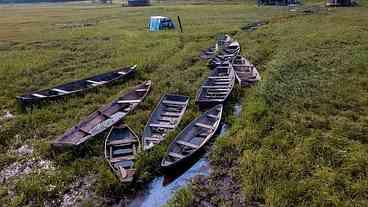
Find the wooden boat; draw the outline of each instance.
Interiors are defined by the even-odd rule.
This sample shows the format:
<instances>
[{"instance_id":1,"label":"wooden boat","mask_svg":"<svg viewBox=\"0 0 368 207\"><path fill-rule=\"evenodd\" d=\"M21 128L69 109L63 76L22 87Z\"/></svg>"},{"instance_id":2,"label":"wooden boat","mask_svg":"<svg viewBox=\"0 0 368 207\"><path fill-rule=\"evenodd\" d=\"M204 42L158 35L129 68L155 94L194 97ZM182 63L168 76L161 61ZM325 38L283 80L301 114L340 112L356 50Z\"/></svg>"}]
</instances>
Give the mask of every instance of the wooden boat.
<instances>
[{"instance_id":1,"label":"wooden boat","mask_svg":"<svg viewBox=\"0 0 368 207\"><path fill-rule=\"evenodd\" d=\"M226 53L231 54L237 55L240 51L240 46L239 42L235 41L234 41L230 43L225 45L223 48L223 49Z\"/></svg>"},{"instance_id":2,"label":"wooden boat","mask_svg":"<svg viewBox=\"0 0 368 207\"><path fill-rule=\"evenodd\" d=\"M36 91L31 92L24 95L18 96L16 98L23 106L27 106L48 100L55 100L64 97L79 93L85 92L93 88L99 87L105 85L110 84L116 81L126 79L134 75L136 66L129 67L121 68L116 70L101 74L95 76L80 80L73 81L68 83L56 86L52 88Z\"/></svg>"},{"instance_id":3,"label":"wooden boat","mask_svg":"<svg viewBox=\"0 0 368 207\"><path fill-rule=\"evenodd\" d=\"M64 134L53 141L52 145L57 147L68 146L77 146L81 144L104 131L119 121L123 118L130 112L140 103L141 103L148 93L152 85L151 81L145 81L145 82L137 86L132 90L124 94L119 98L111 103L102 107L98 110L90 115L71 129L67 130Z\"/></svg>"},{"instance_id":4,"label":"wooden boat","mask_svg":"<svg viewBox=\"0 0 368 207\"><path fill-rule=\"evenodd\" d=\"M169 146L166 154L161 163L161 167L165 170L172 170L183 164L193 158L198 151L211 139L217 130L219 126L221 119L223 109L223 105L221 104L215 106L190 123L174 140Z\"/></svg>"},{"instance_id":5,"label":"wooden boat","mask_svg":"<svg viewBox=\"0 0 368 207\"><path fill-rule=\"evenodd\" d=\"M247 59L239 55L239 56L236 57L233 63L233 67L235 72L236 78L239 83L242 87L245 86L247 86L253 84L261 79L261 78L255 66L250 63L249 62Z\"/></svg>"},{"instance_id":6,"label":"wooden boat","mask_svg":"<svg viewBox=\"0 0 368 207\"><path fill-rule=\"evenodd\" d=\"M124 125L120 125L118 126L113 126L110 131L106 138L105 143L105 157L111 168L120 180L122 182L132 182L135 174L134 161L138 152L140 148L139 138L128 126Z\"/></svg>"},{"instance_id":7,"label":"wooden boat","mask_svg":"<svg viewBox=\"0 0 368 207\"><path fill-rule=\"evenodd\" d=\"M145 127L142 140L144 150L147 150L158 144L165 139L166 135L177 127L180 122L183 115L188 105L189 101L189 97L185 96L167 94L162 97L159 103L151 114L149 119Z\"/></svg>"},{"instance_id":8,"label":"wooden boat","mask_svg":"<svg viewBox=\"0 0 368 207\"><path fill-rule=\"evenodd\" d=\"M211 107L217 104L222 104L226 101L230 94L234 86L235 80L235 76L234 71L231 65L228 67L218 67L213 70L210 75L207 79L203 84L197 94L196 100L196 104L198 104L200 108L204 108Z\"/></svg>"},{"instance_id":9,"label":"wooden boat","mask_svg":"<svg viewBox=\"0 0 368 207\"><path fill-rule=\"evenodd\" d=\"M231 64L235 58L237 54L232 54L224 52L218 53L215 57L210 60L208 64L211 69L215 68L219 66Z\"/></svg>"}]
</instances>

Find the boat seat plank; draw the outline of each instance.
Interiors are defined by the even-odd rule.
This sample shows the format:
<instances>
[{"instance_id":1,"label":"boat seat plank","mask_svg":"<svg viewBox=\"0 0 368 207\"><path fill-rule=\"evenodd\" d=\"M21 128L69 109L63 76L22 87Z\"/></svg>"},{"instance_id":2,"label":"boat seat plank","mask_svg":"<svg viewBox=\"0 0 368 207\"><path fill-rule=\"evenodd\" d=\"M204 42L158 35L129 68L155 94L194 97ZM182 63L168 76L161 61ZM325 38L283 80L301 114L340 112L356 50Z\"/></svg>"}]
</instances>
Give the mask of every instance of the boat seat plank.
<instances>
[{"instance_id":1,"label":"boat seat plank","mask_svg":"<svg viewBox=\"0 0 368 207\"><path fill-rule=\"evenodd\" d=\"M61 90L63 89L54 88L49 90L53 91L63 94L67 94L71 92L63 90Z\"/></svg>"},{"instance_id":2,"label":"boat seat plank","mask_svg":"<svg viewBox=\"0 0 368 207\"><path fill-rule=\"evenodd\" d=\"M97 85L100 85L106 83L106 81L96 81L90 80L86 80L86 82Z\"/></svg>"},{"instance_id":3,"label":"boat seat plank","mask_svg":"<svg viewBox=\"0 0 368 207\"><path fill-rule=\"evenodd\" d=\"M138 141L135 139L122 139L120 140L116 140L108 142L108 145L119 145L123 144L134 143Z\"/></svg>"},{"instance_id":4,"label":"boat seat plank","mask_svg":"<svg viewBox=\"0 0 368 207\"><path fill-rule=\"evenodd\" d=\"M189 142L184 141L180 140L179 140L175 143L177 143L181 145L187 146L195 149L199 148L199 146L191 143Z\"/></svg>"},{"instance_id":5,"label":"boat seat plank","mask_svg":"<svg viewBox=\"0 0 368 207\"><path fill-rule=\"evenodd\" d=\"M179 105L186 105L186 102L172 101L167 100L163 100L162 103L166 104Z\"/></svg>"},{"instance_id":6,"label":"boat seat plank","mask_svg":"<svg viewBox=\"0 0 368 207\"><path fill-rule=\"evenodd\" d=\"M175 128L175 126L168 124L156 124L152 123L148 126L158 128L167 128L171 129Z\"/></svg>"},{"instance_id":7,"label":"boat seat plank","mask_svg":"<svg viewBox=\"0 0 368 207\"><path fill-rule=\"evenodd\" d=\"M184 155L173 152L169 152L168 155L172 157L181 159L185 157Z\"/></svg>"},{"instance_id":8,"label":"boat seat plank","mask_svg":"<svg viewBox=\"0 0 368 207\"><path fill-rule=\"evenodd\" d=\"M159 138L149 137L145 137L144 140L147 141L163 141Z\"/></svg>"},{"instance_id":9,"label":"boat seat plank","mask_svg":"<svg viewBox=\"0 0 368 207\"><path fill-rule=\"evenodd\" d=\"M214 119L218 119L218 116L212 114L208 114L207 117L214 118Z\"/></svg>"},{"instance_id":10,"label":"boat seat plank","mask_svg":"<svg viewBox=\"0 0 368 207\"><path fill-rule=\"evenodd\" d=\"M118 100L117 103L121 104L128 103L132 104L133 103L139 103L142 101L140 100Z\"/></svg>"},{"instance_id":11,"label":"boat seat plank","mask_svg":"<svg viewBox=\"0 0 368 207\"><path fill-rule=\"evenodd\" d=\"M202 86L202 88L210 88L223 89L230 88L227 86L211 86L205 85L207 86Z\"/></svg>"},{"instance_id":12,"label":"boat seat plank","mask_svg":"<svg viewBox=\"0 0 368 207\"><path fill-rule=\"evenodd\" d=\"M178 117L182 114L181 113L169 112L168 112L161 113L161 116L174 117Z\"/></svg>"},{"instance_id":13,"label":"boat seat plank","mask_svg":"<svg viewBox=\"0 0 368 207\"><path fill-rule=\"evenodd\" d=\"M39 98L44 98L48 96L46 96L41 94L35 93L32 94L32 95Z\"/></svg>"},{"instance_id":14,"label":"boat seat plank","mask_svg":"<svg viewBox=\"0 0 368 207\"><path fill-rule=\"evenodd\" d=\"M133 155L129 156L124 156L112 158L110 160L112 163L117 162L124 160L134 160L135 158L135 156L131 156Z\"/></svg>"},{"instance_id":15,"label":"boat seat plank","mask_svg":"<svg viewBox=\"0 0 368 207\"><path fill-rule=\"evenodd\" d=\"M119 149L113 150L112 154L115 155L131 154L133 154L133 149L129 148L124 148L126 149Z\"/></svg>"},{"instance_id":16,"label":"boat seat plank","mask_svg":"<svg viewBox=\"0 0 368 207\"><path fill-rule=\"evenodd\" d=\"M145 92L149 89L136 89L136 92Z\"/></svg>"},{"instance_id":17,"label":"boat seat plank","mask_svg":"<svg viewBox=\"0 0 368 207\"><path fill-rule=\"evenodd\" d=\"M196 123L195 126L209 129L213 130L215 128L213 126L202 123Z\"/></svg>"},{"instance_id":18,"label":"boat seat plank","mask_svg":"<svg viewBox=\"0 0 368 207\"><path fill-rule=\"evenodd\" d=\"M126 75L127 73L122 71L118 71L120 72L116 72L121 75Z\"/></svg>"},{"instance_id":19,"label":"boat seat plank","mask_svg":"<svg viewBox=\"0 0 368 207\"><path fill-rule=\"evenodd\" d=\"M212 89L210 88L206 91L215 91L213 92L222 91L229 91L229 89Z\"/></svg>"}]
</instances>

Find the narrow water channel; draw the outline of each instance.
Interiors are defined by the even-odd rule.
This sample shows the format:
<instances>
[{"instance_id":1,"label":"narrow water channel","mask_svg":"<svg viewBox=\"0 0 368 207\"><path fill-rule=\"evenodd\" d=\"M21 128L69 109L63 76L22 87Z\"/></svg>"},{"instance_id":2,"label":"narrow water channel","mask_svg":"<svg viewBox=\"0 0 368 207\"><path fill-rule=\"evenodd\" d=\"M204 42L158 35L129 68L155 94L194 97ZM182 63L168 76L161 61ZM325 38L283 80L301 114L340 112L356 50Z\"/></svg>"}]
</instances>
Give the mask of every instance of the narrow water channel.
<instances>
[{"instance_id":1,"label":"narrow water channel","mask_svg":"<svg viewBox=\"0 0 368 207\"><path fill-rule=\"evenodd\" d=\"M190 183L193 178L198 175L202 175L207 176L211 173L211 169L210 164L208 158L208 150L204 150L206 151L196 160L195 160L187 166L183 166L183 169L175 175L164 175L156 178L149 183L145 191L139 193L128 205L128 207L161 207L165 205L179 189L185 186ZM241 111L241 102L238 102L233 105L233 115L239 118ZM217 137L221 137L229 128L229 125L225 123L222 123ZM212 141L213 141L217 138L215 137ZM212 143L208 144L212 146Z\"/></svg>"}]
</instances>

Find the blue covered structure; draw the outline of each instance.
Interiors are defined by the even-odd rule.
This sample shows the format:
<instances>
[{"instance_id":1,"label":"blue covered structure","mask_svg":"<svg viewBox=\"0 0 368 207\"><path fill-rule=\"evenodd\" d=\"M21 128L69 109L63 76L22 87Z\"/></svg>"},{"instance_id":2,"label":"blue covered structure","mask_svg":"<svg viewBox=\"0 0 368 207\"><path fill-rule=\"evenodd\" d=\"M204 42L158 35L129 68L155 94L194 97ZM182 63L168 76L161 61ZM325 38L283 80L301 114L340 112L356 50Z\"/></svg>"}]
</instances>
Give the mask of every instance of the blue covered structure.
<instances>
[{"instance_id":1,"label":"blue covered structure","mask_svg":"<svg viewBox=\"0 0 368 207\"><path fill-rule=\"evenodd\" d=\"M168 29L173 29L175 28L175 24L174 23L170 18L161 16L151 16L150 18L149 27L149 31L158 31Z\"/></svg>"}]
</instances>

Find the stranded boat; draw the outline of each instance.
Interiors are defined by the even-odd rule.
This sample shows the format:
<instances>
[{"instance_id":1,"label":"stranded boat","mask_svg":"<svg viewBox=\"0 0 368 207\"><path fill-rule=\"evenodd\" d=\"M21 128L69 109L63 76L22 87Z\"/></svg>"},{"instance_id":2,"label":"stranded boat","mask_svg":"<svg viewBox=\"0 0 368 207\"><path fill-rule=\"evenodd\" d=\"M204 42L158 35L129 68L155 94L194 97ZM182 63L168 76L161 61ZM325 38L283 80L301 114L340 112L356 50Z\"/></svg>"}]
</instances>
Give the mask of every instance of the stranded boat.
<instances>
[{"instance_id":1,"label":"stranded boat","mask_svg":"<svg viewBox=\"0 0 368 207\"><path fill-rule=\"evenodd\" d=\"M169 146L166 154L161 163L161 167L165 170L171 170L176 168L180 165L188 161L195 156L196 152L198 152L213 136L217 130L219 126L221 119L223 109L223 105L220 104L215 106L190 123L175 139Z\"/></svg>"},{"instance_id":2,"label":"stranded boat","mask_svg":"<svg viewBox=\"0 0 368 207\"><path fill-rule=\"evenodd\" d=\"M42 101L51 100L56 100L56 99L68 96L79 93L85 92L91 89L112 83L118 80L126 79L134 75L136 66L121 68L116 70L101 74L95 76L80 80L73 81L68 83L56 86L52 88L31 92L24 95L18 96L16 98L23 106L27 106L38 103Z\"/></svg>"},{"instance_id":3,"label":"stranded boat","mask_svg":"<svg viewBox=\"0 0 368 207\"><path fill-rule=\"evenodd\" d=\"M63 135L59 137L54 141L53 141L52 145L59 147L66 146L77 146L81 144L104 131L119 121L123 118L130 112L135 109L136 106L143 101L143 100L147 95L152 85L151 81L145 81L144 83L137 86L132 90L122 95L116 100L109 104L104 106L95 112L91 114L74 127L66 131Z\"/></svg>"},{"instance_id":4,"label":"stranded boat","mask_svg":"<svg viewBox=\"0 0 368 207\"><path fill-rule=\"evenodd\" d=\"M133 181L134 176L135 172L134 165L134 161L138 152L140 148L138 136L126 125L121 125L117 126L113 126L110 131L106 138L105 143L105 157L111 168L116 175L120 180L122 182L129 182Z\"/></svg>"},{"instance_id":5,"label":"stranded boat","mask_svg":"<svg viewBox=\"0 0 368 207\"><path fill-rule=\"evenodd\" d=\"M230 64L229 67L218 67L213 70L210 75L207 79L203 84L197 94L196 100L196 104L198 104L200 108L204 108L211 107L217 104L222 104L226 101L230 94L234 86L235 81L235 77L234 70Z\"/></svg>"},{"instance_id":6,"label":"stranded boat","mask_svg":"<svg viewBox=\"0 0 368 207\"><path fill-rule=\"evenodd\" d=\"M145 127L142 140L143 148L145 150L147 150L158 144L165 139L166 135L177 127L188 105L189 101L189 97L185 96L177 95L172 95L168 94L163 96L153 112L152 112L148 121Z\"/></svg>"},{"instance_id":7,"label":"stranded boat","mask_svg":"<svg viewBox=\"0 0 368 207\"><path fill-rule=\"evenodd\" d=\"M261 79L261 78L255 66L249 63L249 61L240 55L236 57L234 61L233 66L235 72L236 78L239 83L242 87L245 86L247 86L253 84Z\"/></svg>"}]
</instances>

